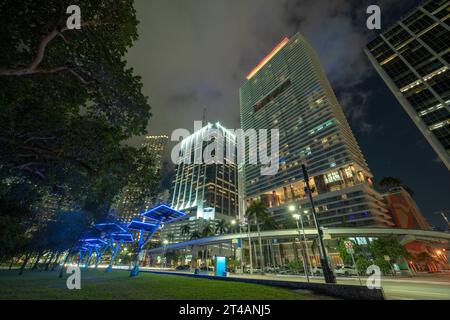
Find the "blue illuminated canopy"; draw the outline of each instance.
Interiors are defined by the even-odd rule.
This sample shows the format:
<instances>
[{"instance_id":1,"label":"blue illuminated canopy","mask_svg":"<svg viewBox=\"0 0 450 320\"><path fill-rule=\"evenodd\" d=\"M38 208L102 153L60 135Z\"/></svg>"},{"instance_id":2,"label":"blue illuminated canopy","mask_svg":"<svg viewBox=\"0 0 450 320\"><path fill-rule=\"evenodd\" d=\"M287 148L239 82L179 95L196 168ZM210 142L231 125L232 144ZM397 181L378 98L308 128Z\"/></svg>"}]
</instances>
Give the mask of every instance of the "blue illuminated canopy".
<instances>
[{"instance_id":1,"label":"blue illuminated canopy","mask_svg":"<svg viewBox=\"0 0 450 320\"><path fill-rule=\"evenodd\" d=\"M105 245L106 243L105 241L99 238L84 238L86 239L81 239L80 242L82 242L82 246L85 247L99 247Z\"/></svg>"},{"instance_id":2,"label":"blue illuminated canopy","mask_svg":"<svg viewBox=\"0 0 450 320\"><path fill-rule=\"evenodd\" d=\"M133 235L129 233L114 233L116 234L111 234L111 236L112 240L118 242L118 241L127 242L133 242L134 240Z\"/></svg>"},{"instance_id":3,"label":"blue illuminated canopy","mask_svg":"<svg viewBox=\"0 0 450 320\"><path fill-rule=\"evenodd\" d=\"M179 211L173 209L166 205L159 205L141 214L142 216L158 221L162 223L169 223L184 217L186 213Z\"/></svg>"},{"instance_id":4,"label":"blue illuminated canopy","mask_svg":"<svg viewBox=\"0 0 450 320\"><path fill-rule=\"evenodd\" d=\"M136 230L140 231L141 230L149 232L153 232L158 226L157 224L145 222L137 220L133 220L129 223L128 228L132 230Z\"/></svg>"},{"instance_id":5,"label":"blue illuminated canopy","mask_svg":"<svg viewBox=\"0 0 450 320\"><path fill-rule=\"evenodd\" d=\"M126 233L126 229L119 224L118 223L110 222L108 223L101 223L94 225L95 228L103 232L105 232L109 234L114 233Z\"/></svg>"}]
</instances>

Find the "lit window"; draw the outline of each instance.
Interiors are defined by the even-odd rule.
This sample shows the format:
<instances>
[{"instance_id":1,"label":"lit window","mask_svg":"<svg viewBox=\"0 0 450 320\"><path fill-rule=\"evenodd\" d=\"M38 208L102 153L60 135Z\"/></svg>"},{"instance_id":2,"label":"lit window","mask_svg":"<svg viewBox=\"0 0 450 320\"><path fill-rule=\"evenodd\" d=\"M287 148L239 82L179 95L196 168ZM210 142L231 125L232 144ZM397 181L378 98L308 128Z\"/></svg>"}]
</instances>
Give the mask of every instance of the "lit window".
<instances>
[{"instance_id":1,"label":"lit window","mask_svg":"<svg viewBox=\"0 0 450 320\"><path fill-rule=\"evenodd\" d=\"M346 168L345 171L346 177L349 178L353 177L353 173L351 169L350 168Z\"/></svg>"},{"instance_id":2,"label":"lit window","mask_svg":"<svg viewBox=\"0 0 450 320\"><path fill-rule=\"evenodd\" d=\"M328 174L324 175L325 183L329 184L334 182L342 180L338 172L336 171L335 171Z\"/></svg>"}]
</instances>

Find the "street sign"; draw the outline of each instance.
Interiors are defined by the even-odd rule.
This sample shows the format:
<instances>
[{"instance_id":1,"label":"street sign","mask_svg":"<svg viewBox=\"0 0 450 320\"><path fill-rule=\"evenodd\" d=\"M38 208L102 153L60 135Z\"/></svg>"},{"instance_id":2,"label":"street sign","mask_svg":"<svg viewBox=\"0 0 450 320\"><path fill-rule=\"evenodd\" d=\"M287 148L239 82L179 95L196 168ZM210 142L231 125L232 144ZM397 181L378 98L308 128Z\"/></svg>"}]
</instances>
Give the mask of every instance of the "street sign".
<instances>
[{"instance_id":1,"label":"street sign","mask_svg":"<svg viewBox=\"0 0 450 320\"><path fill-rule=\"evenodd\" d=\"M386 261L390 261L390 256L386 255L384 255L384 260Z\"/></svg>"},{"instance_id":2,"label":"street sign","mask_svg":"<svg viewBox=\"0 0 450 320\"><path fill-rule=\"evenodd\" d=\"M353 242L351 241L344 241L345 248L348 249L353 249Z\"/></svg>"},{"instance_id":3,"label":"street sign","mask_svg":"<svg viewBox=\"0 0 450 320\"><path fill-rule=\"evenodd\" d=\"M354 249L353 248L349 248L345 250L348 252L346 253L353 255L354 253Z\"/></svg>"}]
</instances>

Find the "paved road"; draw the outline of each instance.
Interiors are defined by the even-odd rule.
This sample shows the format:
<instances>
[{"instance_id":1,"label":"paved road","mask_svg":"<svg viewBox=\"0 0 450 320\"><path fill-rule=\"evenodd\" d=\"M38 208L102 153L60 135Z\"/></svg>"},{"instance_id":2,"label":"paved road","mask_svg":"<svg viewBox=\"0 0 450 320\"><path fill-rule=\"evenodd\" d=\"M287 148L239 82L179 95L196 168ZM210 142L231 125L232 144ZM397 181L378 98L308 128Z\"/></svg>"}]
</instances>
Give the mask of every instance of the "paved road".
<instances>
[{"instance_id":1,"label":"paved road","mask_svg":"<svg viewBox=\"0 0 450 320\"><path fill-rule=\"evenodd\" d=\"M450 274L437 274L433 275L422 275L410 278L382 278L381 283L387 299L404 300L423 300L427 299L438 300L450 300ZM256 277L287 280L292 281L306 281L306 277L286 276L279 276L243 275L237 277ZM359 282L357 278L338 278L337 281L341 284L348 284L359 285ZM323 278L315 277L309 280L315 282L324 282ZM366 285L366 278L362 278L363 285Z\"/></svg>"},{"instance_id":2,"label":"paved road","mask_svg":"<svg viewBox=\"0 0 450 320\"><path fill-rule=\"evenodd\" d=\"M413 277L383 277L381 283L387 299L398 300L450 300L450 273L440 274L423 274ZM255 278L306 282L306 277L300 276L278 275L260 275L256 274L252 275L247 274L243 275L231 275L231 277L242 278ZM359 280L356 278L345 278L337 277L338 284L346 284L359 285ZM325 281L320 277L313 277L309 281L322 283ZM146 268L142 268L143 270L147 269L156 271L161 269ZM362 278L363 285L366 285L366 278ZM163 271L171 271L167 269Z\"/></svg>"}]
</instances>

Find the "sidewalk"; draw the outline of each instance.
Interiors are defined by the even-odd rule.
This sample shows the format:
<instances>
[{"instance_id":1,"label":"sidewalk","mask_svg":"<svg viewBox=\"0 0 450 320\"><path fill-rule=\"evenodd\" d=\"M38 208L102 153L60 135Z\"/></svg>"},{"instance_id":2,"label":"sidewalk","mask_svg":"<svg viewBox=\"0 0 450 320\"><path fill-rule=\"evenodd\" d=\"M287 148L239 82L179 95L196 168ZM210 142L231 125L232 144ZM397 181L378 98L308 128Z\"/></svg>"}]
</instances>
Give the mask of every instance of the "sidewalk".
<instances>
[{"instance_id":1,"label":"sidewalk","mask_svg":"<svg viewBox=\"0 0 450 320\"><path fill-rule=\"evenodd\" d=\"M403 283L426 284L450 286L450 273L432 273L434 274L425 273L410 277L402 277L382 276L382 282ZM265 279L270 280L279 280L301 282L307 282L306 276L300 275L296 275L260 274L236 274L230 273L228 277L231 278ZM337 277L337 284L344 284L359 285L358 277ZM168 268L164 269L148 267L141 267L139 270L158 271L193 274L193 271L181 271ZM317 283L324 283L324 278L319 276L310 277L310 282ZM364 286L366 284L367 278L365 276L360 278ZM209 275L214 275L211 271Z\"/></svg>"}]
</instances>

